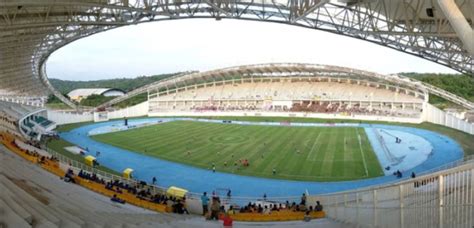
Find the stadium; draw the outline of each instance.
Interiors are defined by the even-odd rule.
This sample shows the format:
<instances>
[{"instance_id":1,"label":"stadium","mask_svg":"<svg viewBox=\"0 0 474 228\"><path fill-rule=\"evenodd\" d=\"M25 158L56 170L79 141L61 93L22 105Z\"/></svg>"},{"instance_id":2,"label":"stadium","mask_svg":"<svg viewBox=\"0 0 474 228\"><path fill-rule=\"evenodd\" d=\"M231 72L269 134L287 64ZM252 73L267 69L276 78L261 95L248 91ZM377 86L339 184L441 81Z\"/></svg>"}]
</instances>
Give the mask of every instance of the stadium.
<instances>
[{"instance_id":1,"label":"stadium","mask_svg":"<svg viewBox=\"0 0 474 228\"><path fill-rule=\"evenodd\" d=\"M321 30L366 40L432 61L472 76L474 50L472 20L473 3L468 1L439 0L435 4L428 1L339 1L284 2L160 1L86 1L61 2L39 1L10 1L2 3L0 64L0 227L221 227L230 221L239 227L474 227L474 125L469 118L439 108L430 103L430 98L439 97L469 111L474 110L474 103L468 99L414 78L396 74L383 74L345 67L312 63L273 63L233 66L201 72L183 72L134 89L92 108L82 107L63 95L51 83L46 73L46 62L52 53L75 40L118 27L150 21L186 18L232 18L283 23ZM66 110L55 110L45 106L50 94L72 108ZM115 105L146 93L145 101L123 108ZM381 20L368 27L357 22L374 19ZM124 91L107 87L100 90L99 94L105 91Z\"/></svg>"}]
</instances>

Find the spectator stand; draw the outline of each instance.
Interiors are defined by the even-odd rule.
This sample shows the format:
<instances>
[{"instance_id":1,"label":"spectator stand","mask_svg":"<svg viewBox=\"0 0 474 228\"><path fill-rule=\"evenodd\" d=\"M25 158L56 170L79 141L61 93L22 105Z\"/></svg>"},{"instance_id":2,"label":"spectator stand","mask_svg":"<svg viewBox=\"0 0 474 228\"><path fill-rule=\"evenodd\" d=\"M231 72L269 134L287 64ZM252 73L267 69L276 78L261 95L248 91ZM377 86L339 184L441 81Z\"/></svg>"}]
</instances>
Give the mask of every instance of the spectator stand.
<instances>
[{"instance_id":1,"label":"spectator stand","mask_svg":"<svg viewBox=\"0 0 474 228\"><path fill-rule=\"evenodd\" d=\"M167 193L166 189L139 181L133 179L125 178L96 169L92 166L88 166L64 156L51 150L41 150L21 141L10 134L4 133L0 133L0 142L4 145L11 151L25 159L39 166L53 174L62 178L66 178L72 177L71 182L93 191L109 197L116 202L120 201L157 212L175 212L176 205L182 205L186 211L196 214L202 214L200 198L198 194L186 192L180 197L175 194ZM228 197L227 195L230 189L216 189L216 196L223 200L223 206L218 217L223 218L224 214L232 209L231 218L237 221L252 221L254 222L303 220L306 211L300 211L295 208L282 208L278 211L272 211L269 213L264 213L256 211L241 211L244 202L252 202L253 205L269 206L274 204L283 205L285 204L282 199L274 198L269 198L265 201L260 201L254 198L234 197ZM325 216L324 212L316 212L310 211L311 218L322 218Z\"/></svg>"}]
</instances>

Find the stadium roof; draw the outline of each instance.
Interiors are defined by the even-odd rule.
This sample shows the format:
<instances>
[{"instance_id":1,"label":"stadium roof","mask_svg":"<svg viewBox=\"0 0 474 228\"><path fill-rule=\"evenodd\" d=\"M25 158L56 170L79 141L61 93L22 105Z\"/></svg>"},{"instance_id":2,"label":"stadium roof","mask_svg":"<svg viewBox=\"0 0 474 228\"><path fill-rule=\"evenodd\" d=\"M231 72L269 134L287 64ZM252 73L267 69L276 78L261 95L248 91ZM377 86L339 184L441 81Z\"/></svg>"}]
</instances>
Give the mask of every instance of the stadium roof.
<instances>
[{"instance_id":1,"label":"stadium roof","mask_svg":"<svg viewBox=\"0 0 474 228\"><path fill-rule=\"evenodd\" d=\"M474 109L474 103L458 96L428 84L406 77L398 75L385 75L367 71L344 67L327 65L296 63L270 63L264 64L245 65L225 68L203 72L195 72L176 76L164 79L129 92L127 95L113 99L99 106L106 107L117 103L139 94L149 91L159 91L163 89L169 89L182 87L212 81L221 81L230 79L268 77L268 78L277 77L313 77L344 78L365 80L382 84L389 84L418 91L424 94L429 93L437 95L455 103L470 109Z\"/></svg>"},{"instance_id":2,"label":"stadium roof","mask_svg":"<svg viewBox=\"0 0 474 228\"><path fill-rule=\"evenodd\" d=\"M393 0L362 1L358 0L320 0L302 1L284 0L266 1L262 0L216 1L199 0L161 1L139 0L75 0L63 1L41 0L7 0L0 2L0 82L0 96L4 94L14 94L20 96L28 96L34 99L53 93L69 105L75 106L51 86L47 78L45 64L51 53L65 45L78 39L97 33L122 26L145 22L186 18L228 18L283 23L345 35L375 43L417 56L449 67L458 71L472 74L474 70L474 32L471 27L474 9L472 0L419 0L415 1Z\"/></svg>"},{"instance_id":3,"label":"stadium roof","mask_svg":"<svg viewBox=\"0 0 474 228\"><path fill-rule=\"evenodd\" d=\"M76 89L68 93L68 96L72 98L73 97L87 97L91 95L103 95L108 92L120 92L125 93L124 91L119 89L105 88L82 88L80 89Z\"/></svg>"}]
</instances>

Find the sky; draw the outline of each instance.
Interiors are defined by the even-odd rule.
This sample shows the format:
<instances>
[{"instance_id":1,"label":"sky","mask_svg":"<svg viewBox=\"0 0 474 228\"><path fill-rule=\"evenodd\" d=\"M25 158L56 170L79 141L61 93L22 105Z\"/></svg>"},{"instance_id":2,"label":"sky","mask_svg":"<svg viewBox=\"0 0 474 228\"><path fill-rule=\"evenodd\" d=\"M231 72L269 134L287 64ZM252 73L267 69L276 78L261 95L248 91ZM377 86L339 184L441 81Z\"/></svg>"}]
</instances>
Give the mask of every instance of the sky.
<instances>
[{"instance_id":1,"label":"sky","mask_svg":"<svg viewBox=\"0 0 474 228\"><path fill-rule=\"evenodd\" d=\"M123 27L93 35L69 44L52 54L47 63L48 77L69 80L91 80L115 78L131 78L144 75L151 75L196 70L203 71L248 64L285 62L323 64L349 67L386 74L408 72L457 73L449 68L388 48L361 40L311 29L282 24L225 19L218 21L211 19L187 19L181 20L153 22Z\"/></svg>"}]
</instances>

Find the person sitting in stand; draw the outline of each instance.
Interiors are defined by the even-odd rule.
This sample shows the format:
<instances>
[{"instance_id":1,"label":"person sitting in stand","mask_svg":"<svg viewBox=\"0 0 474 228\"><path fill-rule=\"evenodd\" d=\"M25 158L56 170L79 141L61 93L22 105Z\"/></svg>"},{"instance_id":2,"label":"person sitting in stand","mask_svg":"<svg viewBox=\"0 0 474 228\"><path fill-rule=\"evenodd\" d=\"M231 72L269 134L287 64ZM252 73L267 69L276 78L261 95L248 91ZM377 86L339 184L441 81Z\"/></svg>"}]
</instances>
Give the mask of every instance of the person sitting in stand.
<instances>
[{"instance_id":1,"label":"person sitting in stand","mask_svg":"<svg viewBox=\"0 0 474 228\"><path fill-rule=\"evenodd\" d=\"M291 205L291 207L289 209L293 211L297 211L297 206L295 202L294 201Z\"/></svg>"},{"instance_id":2,"label":"person sitting in stand","mask_svg":"<svg viewBox=\"0 0 474 228\"><path fill-rule=\"evenodd\" d=\"M234 211L233 205L230 205L228 210L227 213L229 215L234 215L235 213L235 209Z\"/></svg>"},{"instance_id":3,"label":"person sitting in stand","mask_svg":"<svg viewBox=\"0 0 474 228\"><path fill-rule=\"evenodd\" d=\"M105 188L109 190L113 190L113 186L111 182L107 182L105 186Z\"/></svg>"},{"instance_id":4,"label":"person sitting in stand","mask_svg":"<svg viewBox=\"0 0 474 228\"><path fill-rule=\"evenodd\" d=\"M75 183L74 177L74 173L73 173L72 169L68 169L64 177L64 181L67 182Z\"/></svg>"},{"instance_id":5,"label":"person sitting in stand","mask_svg":"<svg viewBox=\"0 0 474 228\"><path fill-rule=\"evenodd\" d=\"M117 197L118 196L114 194L111 199L112 202L121 203L121 204L125 204L125 200L123 200Z\"/></svg>"},{"instance_id":6,"label":"person sitting in stand","mask_svg":"<svg viewBox=\"0 0 474 228\"><path fill-rule=\"evenodd\" d=\"M311 220L310 211L306 211L304 217L303 221L308 222L312 221Z\"/></svg>"},{"instance_id":7,"label":"person sitting in stand","mask_svg":"<svg viewBox=\"0 0 474 228\"><path fill-rule=\"evenodd\" d=\"M42 155L40 159L37 160L39 160L38 163L41 164L45 164L46 163L45 160L46 158L43 156Z\"/></svg>"},{"instance_id":8,"label":"person sitting in stand","mask_svg":"<svg viewBox=\"0 0 474 228\"><path fill-rule=\"evenodd\" d=\"M297 211L306 211L306 209L307 209L305 204L299 204L297 208Z\"/></svg>"},{"instance_id":9,"label":"person sitting in stand","mask_svg":"<svg viewBox=\"0 0 474 228\"><path fill-rule=\"evenodd\" d=\"M271 212L270 207L269 209L267 205L265 205L263 210L263 214L270 214Z\"/></svg>"},{"instance_id":10,"label":"person sitting in stand","mask_svg":"<svg viewBox=\"0 0 474 228\"><path fill-rule=\"evenodd\" d=\"M278 209L277 204L274 204L272 208L272 211L279 211L279 207Z\"/></svg>"},{"instance_id":11,"label":"person sitting in stand","mask_svg":"<svg viewBox=\"0 0 474 228\"><path fill-rule=\"evenodd\" d=\"M183 212L187 214L190 214L188 210L187 211L186 202L186 197L182 197L184 198L178 202L181 204Z\"/></svg>"},{"instance_id":12,"label":"person sitting in stand","mask_svg":"<svg viewBox=\"0 0 474 228\"><path fill-rule=\"evenodd\" d=\"M174 201L172 197L169 197L167 201L166 202L167 207L169 210L170 208L172 212L173 211L175 203L174 205Z\"/></svg>"},{"instance_id":13,"label":"person sitting in stand","mask_svg":"<svg viewBox=\"0 0 474 228\"><path fill-rule=\"evenodd\" d=\"M323 210L323 206L319 203L321 202L319 201L316 202L315 211L322 211Z\"/></svg>"},{"instance_id":14,"label":"person sitting in stand","mask_svg":"<svg viewBox=\"0 0 474 228\"><path fill-rule=\"evenodd\" d=\"M172 208L172 212L175 213L182 214L184 213L183 209L183 205L182 205L179 200L178 202L174 203L173 202Z\"/></svg>"}]
</instances>

